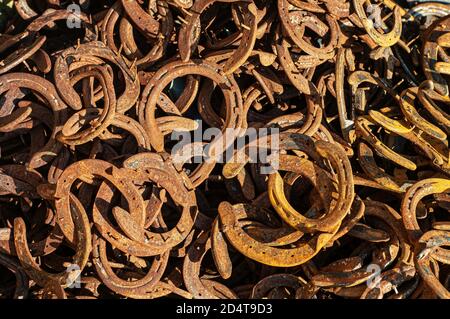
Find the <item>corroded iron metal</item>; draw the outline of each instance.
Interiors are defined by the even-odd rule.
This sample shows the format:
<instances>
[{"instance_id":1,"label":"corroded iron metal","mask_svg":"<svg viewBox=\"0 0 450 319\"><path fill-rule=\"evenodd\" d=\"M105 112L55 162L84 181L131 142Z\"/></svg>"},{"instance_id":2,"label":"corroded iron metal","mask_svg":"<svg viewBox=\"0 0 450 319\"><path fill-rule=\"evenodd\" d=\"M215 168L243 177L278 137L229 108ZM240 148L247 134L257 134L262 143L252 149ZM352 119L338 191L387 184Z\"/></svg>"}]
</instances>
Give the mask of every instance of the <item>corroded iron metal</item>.
<instances>
[{"instance_id":1,"label":"corroded iron metal","mask_svg":"<svg viewBox=\"0 0 450 319\"><path fill-rule=\"evenodd\" d=\"M107 1L17 0L6 10L1 7L0 24L0 298L79 299L123 298L304 299L344 298L355 299L450 298L450 218L450 157L448 135L450 131L450 8L449 4L415 1L369 0L125 0ZM263 151L269 162L253 158L254 152ZM179 137L192 139L178 146Z\"/></svg>"}]
</instances>

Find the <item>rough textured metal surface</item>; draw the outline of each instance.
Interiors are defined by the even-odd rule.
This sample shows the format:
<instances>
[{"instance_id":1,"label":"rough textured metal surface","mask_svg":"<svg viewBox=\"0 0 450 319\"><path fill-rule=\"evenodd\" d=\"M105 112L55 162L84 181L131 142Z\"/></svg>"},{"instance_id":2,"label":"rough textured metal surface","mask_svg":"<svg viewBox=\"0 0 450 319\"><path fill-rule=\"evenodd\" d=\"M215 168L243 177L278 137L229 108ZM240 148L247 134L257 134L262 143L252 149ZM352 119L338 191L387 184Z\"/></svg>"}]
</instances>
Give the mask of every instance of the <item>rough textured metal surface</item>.
<instances>
[{"instance_id":1,"label":"rough textured metal surface","mask_svg":"<svg viewBox=\"0 0 450 319\"><path fill-rule=\"evenodd\" d=\"M450 159L448 143L450 128L450 8L448 1L336 0L102 0L98 1L18 0L0 2L0 214L0 298L65 298L76 299L127 298L222 298L317 299L334 298L365 299L450 298ZM202 134L210 127L223 134L232 129L237 133L223 145L214 133L210 140L195 140L177 149L171 133ZM277 169L264 173L264 163L250 158L255 145L278 155ZM224 162L219 160L247 128L267 130L232 151ZM198 154L208 154L212 160L192 164ZM277 141L277 152L270 148Z\"/></svg>"}]
</instances>

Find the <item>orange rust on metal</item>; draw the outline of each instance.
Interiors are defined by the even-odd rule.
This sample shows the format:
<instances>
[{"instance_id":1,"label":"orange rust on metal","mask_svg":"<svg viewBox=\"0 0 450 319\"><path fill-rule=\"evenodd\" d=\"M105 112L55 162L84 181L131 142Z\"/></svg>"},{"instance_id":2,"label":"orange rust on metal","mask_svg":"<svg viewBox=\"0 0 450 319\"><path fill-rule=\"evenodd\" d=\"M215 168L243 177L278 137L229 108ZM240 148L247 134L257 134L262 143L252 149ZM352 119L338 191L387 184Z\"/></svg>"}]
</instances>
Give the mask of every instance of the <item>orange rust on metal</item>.
<instances>
[{"instance_id":1,"label":"orange rust on metal","mask_svg":"<svg viewBox=\"0 0 450 319\"><path fill-rule=\"evenodd\" d=\"M382 0L114 0L17 0L0 22L0 298L72 299L153 298L276 299L388 299L449 298L450 232L450 160L449 143L450 5L442 3Z\"/></svg>"}]
</instances>

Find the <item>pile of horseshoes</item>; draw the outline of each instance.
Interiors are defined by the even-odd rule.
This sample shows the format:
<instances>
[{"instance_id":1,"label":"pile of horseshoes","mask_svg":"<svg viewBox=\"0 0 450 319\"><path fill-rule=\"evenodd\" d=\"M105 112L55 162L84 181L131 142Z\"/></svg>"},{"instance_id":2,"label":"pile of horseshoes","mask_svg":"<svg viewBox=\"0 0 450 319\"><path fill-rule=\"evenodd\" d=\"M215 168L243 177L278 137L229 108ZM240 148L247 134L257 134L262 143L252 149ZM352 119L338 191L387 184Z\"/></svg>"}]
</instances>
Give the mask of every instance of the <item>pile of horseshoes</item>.
<instances>
[{"instance_id":1,"label":"pile of horseshoes","mask_svg":"<svg viewBox=\"0 0 450 319\"><path fill-rule=\"evenodd\" d=\"M271 299L380 298L395 299L450 298L450 160L448 144L450 121L450 5L447 1L363 0L18 0L0 2L8 19L0 20L0 298L58 298L81 299L124 298L238 298ZM279 165L271 173L262 173L262 163L249 160L250 142L244 146L242 160L210 161L193 164L190 157L176 162L173 132L195 133L201 121L203 129L216 128L221 132L266 128L275 133L255 138L262 146L277 138ZM184 150L212 150L210 141L193 141Z\"/></svg>"}]
</instances>

